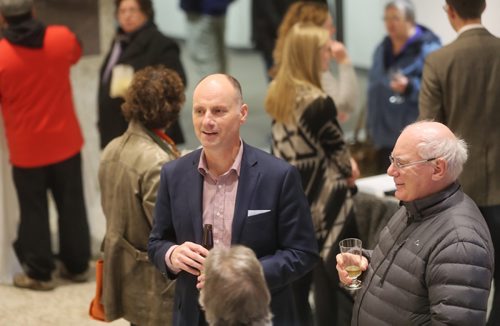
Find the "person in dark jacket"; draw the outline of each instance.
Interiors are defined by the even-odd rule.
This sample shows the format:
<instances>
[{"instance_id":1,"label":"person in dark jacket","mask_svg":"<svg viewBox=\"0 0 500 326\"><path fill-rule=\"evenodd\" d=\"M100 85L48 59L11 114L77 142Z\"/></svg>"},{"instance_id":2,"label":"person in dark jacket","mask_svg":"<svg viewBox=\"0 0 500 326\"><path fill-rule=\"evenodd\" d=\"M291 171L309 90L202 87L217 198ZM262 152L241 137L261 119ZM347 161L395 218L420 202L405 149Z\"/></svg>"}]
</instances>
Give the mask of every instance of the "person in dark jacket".
<instances>
[{"instance_id":1,"label":"person in dark jacket","mask_svg":"<svg viewBox=\"0 0 500 326\"><path fill-rule=\"evenodd\" d=\"M119 26L110 48L101 68L98 92L98 128L100 136L100 145L102 149L113 139L123 134L128 129L128 124L121 111L121 106L124 102L123 96L125 92L110 94L113 78L115 83L120 68L130 70L129 81L133 72L148 66L162 65L177 72L186 86L186 75L180 57L180 50L178 44L172 39L162 34L154 23L154 8L151 0L115 0L116 8L116 15ZM177 144L184 144L184 137L179 122L175 121L165 133Z\"/></svg>"},{"instance_id":2,"label":"person in dark jacket","mask_svg":"<svg viewBox=\"0 0 500 326\"><path fill-rule=\"evenodd\" d=\"M487 225L476 204L462 190L457 181L467 157L467 147L465 142L457 137L444 125L438 122L422 121L410 125L403 130L390 157L391 164L386 172L393 177L396 187L395 195L400 201L400 208L391 219L381 233L379 242L373 251L365 251L366 257L361 265L364 270L363 285L357 294L353 312L352 325L484 325L486 321L487 307L494 267L494 249ZM351 282L344 268L344 258L337 254L337 268L341 281L347 284Z\"/></svg>"},{"instance_id":3,"label":"person in dark jacket","mask_svg":"<svg viewBox=\"0 0 500 326\"><path fill-rule=\"evenodd\" d=\"M375 164L377 173L384 173L389 163L387 158L391 151L402 129L407 125L417 120L418 114L418 98L424 62L426 56L441 46L439 38L429 29L415 22L415 11L414 6L410 0L394 0L387 3L384 13L385 26L388 34L374 51L372 66L369 73L368 94L367 131L376 149L376 157Z\"/></svg>"},{"instance_id":4,"label":"person in dark jacket","mask_svg":"<svg viewBox=\"0 0 500 326\"><path fill-rule=\"evenodd\" d=\"M240 83L231 75L215 74L206 77L199 82L194 91L192 112L194 131L201 144L201 148L165 164L162 168L153 221L153 227L149 238L148 249L149 259L165 276L176 280L176 287L173 317L173 325L182 326L206 325L204 316L198 303L199 289L203 288L203 269L208 250L201 245L203 224L213 224L213 248L242 244L253 250L262 265L266 281L271 294L271 309L273 316L273 325L301 326L295 317L293 294L291 284L312 270L318 259L318 249L307 199L302 188L299 172L286 162L247 144L240 138L240 126L246 122L249 107L243 101Z\"/></svg>"},{"instance_id":5,"label":"person in dark jacket","mask_svg":"<svg viewBox=\"0 0 500 326\"><path fill-rule=\"evenodd\" d=\"M180 0L180 7L186 14L186 44L189 55L196 67L196 71L200 78L215 73L227 73L227 58L225 44L225 35L226 15L228 8L233 0Z\"/></svg>"},{"instance_id":6,"label":"person in dark jacket","mask_svg":"<svg viewBox=\"0 0 500 326\"><path fill-rule=\"evenodd\" d=\"M252 0L252 39L255 43L255 47L262 55L266 69L266 76L268 76L268 71L274 64L274 62L272 54L275 47L278 29L285 14L290 5L297 0L275 0L271 1L267 0Z\"/></svg>"},{"instance_id":7,"label":"person in dark jacket","mask_svg":"<svg viewBox=\"0 0 500 326\"><path fill-rule=\"evenodd\" d=\"M498 86L500 82L500 38L495 36L482 25L482 15L486 7L486 0L471 1L455 0L448 0L443 8L450 25L458 34L455 40L427 57L423 71L422 86L419 99L420 119L432 119L444 123L454 132L461 135L471 146L470 156L475 158L467 162L460 180L464 190L477 204L489 227L495 249L496 263L500 265L500 171L499 167L500 155L500 127L500 94ZM495 268L492 307L487 326L500 326L500 268Z\"/></svg>"}]
</instances>

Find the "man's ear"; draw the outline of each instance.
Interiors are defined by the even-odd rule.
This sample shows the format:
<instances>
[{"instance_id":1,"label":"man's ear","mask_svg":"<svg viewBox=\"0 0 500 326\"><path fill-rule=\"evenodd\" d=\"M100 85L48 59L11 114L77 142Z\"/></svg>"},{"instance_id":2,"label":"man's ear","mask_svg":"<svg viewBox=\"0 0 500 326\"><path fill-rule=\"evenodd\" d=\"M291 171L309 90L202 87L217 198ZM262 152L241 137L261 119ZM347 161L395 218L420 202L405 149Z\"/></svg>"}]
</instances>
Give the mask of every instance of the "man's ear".
<instances>
[{"instance_id":1,"label":"man's ear","mask_svg":"<svg viewBox=\"0 0 500 326\"><path fill-rule=\"evenodd\" d=\"M245 103L241 105L240 110L240 125L243 125L246 121L248 114L248 107Z\"/></svg>"},{"instance_id":2,"label":"man's ear","mask_svg":"<svg viewBox=\"0 0 500 326\"><path fill-rule=\"evenodd\" d=\"M447 12L450 18L455 19L457 17L457 13L454 8L450 5L448 5L448 12Z\"/></svg>"},{"instance_id":3,"label":"man's ear","mask_svg":"<svg viewBox=\"0 0 500 326\"><path fill-rule=\"evenodd\" d=\"M434 170L432 175L432 179L436 181L444 179L447 175L448 165L447 161L441 158L437 158L434 162Z\"/></svg>"}]
</instances>

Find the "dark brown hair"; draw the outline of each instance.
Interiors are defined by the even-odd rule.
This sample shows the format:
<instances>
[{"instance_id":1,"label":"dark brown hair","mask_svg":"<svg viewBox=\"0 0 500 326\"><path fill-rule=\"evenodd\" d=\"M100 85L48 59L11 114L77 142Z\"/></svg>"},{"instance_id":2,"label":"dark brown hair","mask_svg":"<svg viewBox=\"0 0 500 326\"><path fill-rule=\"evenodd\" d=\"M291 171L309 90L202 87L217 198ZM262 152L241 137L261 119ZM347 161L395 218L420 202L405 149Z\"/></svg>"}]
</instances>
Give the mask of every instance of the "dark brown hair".
<instances>
[{"instance_id":1,"label":"dark brown hair","mask_svg":"<svg viewBox=\"0 0 500 326\"><path fill-rule=\"evenodd\" d=\"M150 20L154 20L154 10L152 0L135 0L136 2L139 6L141 10ZM115 0L115 11L117 11L120 5L123 0Z\"/></svg>"},{"instance_id":2,"label":"dark brown hair","mask_svg":"<svg viewBox=\"0 0 500 326\"><path fill-rule=\"evenodd\" d=\"M150 66L136 72L129 88L125 96L125 101L122 107L122 111L127 121L134 120L141 122L147 128L152 129L165 128L178 119L180 110L185 101L184 86L182 80L176 72L163 66Z\"/></svg>"},{"instance_id":3,"label":"dark brown hair","mask_svg":"<svg viewBox=\"0 0 500 326\"><path fill-rule=\"evenodd\" d=\"M475 19L480 18L484 10L486 5L485 0L446 0L446 3L453 8L462 19Z\"/></svg>"}]
</instances>

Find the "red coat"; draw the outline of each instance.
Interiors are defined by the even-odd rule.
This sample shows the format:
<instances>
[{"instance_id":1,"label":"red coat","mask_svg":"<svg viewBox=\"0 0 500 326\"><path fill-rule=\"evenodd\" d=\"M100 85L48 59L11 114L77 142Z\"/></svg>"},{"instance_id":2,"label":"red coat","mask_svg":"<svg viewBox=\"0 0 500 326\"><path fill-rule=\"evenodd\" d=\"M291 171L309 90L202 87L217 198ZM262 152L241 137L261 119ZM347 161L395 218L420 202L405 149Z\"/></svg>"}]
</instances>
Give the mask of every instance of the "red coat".
<instances>
[{"instance_id":1,"label":"red coat","mask_svg":"<svg viewBox=\"0 0 500 326\"><path fill-rule=\"evenodd\" d=\"M70 80L70 67L78 61L81 56L81 47L76 37L70 30L63 26L48 26L46 29L43 47L39 49L35 49L13 45L5 39L0 40L0 98L11 163L18 167L38 167L59 162L71 157L79 152L83 144L83 138L74 108Z\"/></svg>"}]
</instances>

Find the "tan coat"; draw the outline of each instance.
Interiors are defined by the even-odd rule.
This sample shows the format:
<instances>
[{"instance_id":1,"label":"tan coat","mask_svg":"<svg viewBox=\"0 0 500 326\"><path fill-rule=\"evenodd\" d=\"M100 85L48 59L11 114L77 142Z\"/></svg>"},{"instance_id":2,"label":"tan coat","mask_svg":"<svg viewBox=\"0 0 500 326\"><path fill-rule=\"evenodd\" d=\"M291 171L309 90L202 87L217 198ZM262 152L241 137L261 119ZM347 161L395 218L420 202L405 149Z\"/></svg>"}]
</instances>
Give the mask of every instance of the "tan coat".
<instances>
[{"instance_id":1,"label":"tan coat","mask_svg":"<svg viewBox=\"0 0 500 326\"><path fill-rule=\"evenodd\" d=\"M465 192L475 201L478 206L491 206L500 204L500 140L500 40L483 28L467 30L450 44L430 54L427 58L425 64L419 101L420 114L419 119L432 119L444 123L456 134L465 139L469 146L469 159L465 165L460 181Z\"/></svg>"},{"instance_id":2,"label":"tan coat","mask_svg":"<svg viewBox=\"0 0 500 326\"><path fill-rule=\"evenodd\" d=\"M172 325L173 287L165 293L170 282L147 259L147 243L152 224L153 213L160 177L161 165L175 158L161 149L137 122L131 122L126 132L121 136L113 140L105 149L102 155L99 171L99 181L101 188L101 201L106 220L106 233L103 245L104 253L103 302L105 307L106 319L111 321L121 317L140 326L152 325Z\"/></svg>"}]
</instances>

